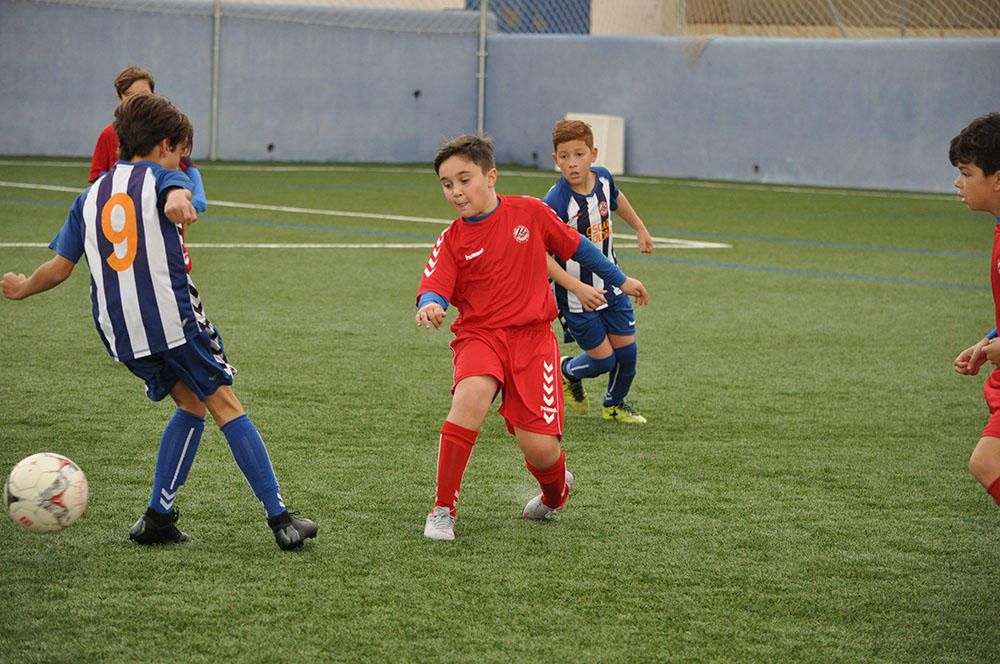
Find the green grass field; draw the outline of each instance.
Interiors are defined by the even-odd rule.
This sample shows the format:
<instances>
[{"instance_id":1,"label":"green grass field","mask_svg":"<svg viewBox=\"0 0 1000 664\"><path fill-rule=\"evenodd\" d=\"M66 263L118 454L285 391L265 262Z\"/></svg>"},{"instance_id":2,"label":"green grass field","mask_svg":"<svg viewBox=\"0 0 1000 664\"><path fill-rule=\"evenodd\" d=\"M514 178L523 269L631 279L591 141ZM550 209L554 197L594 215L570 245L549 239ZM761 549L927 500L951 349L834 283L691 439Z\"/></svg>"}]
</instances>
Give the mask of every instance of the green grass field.
<instances>
[{"instance_id":1,"label":"green grass field","mask_svg":"<svg viewBox=\"0 0 1000 664\"><path fill-rule=\"evenodd\" d=\"M427 542L421 528L433 498L437 433L450 401L450 332L415 330L412 303L429 247L451 215L429 167L201 164L211 208L189 232L196 283L240 373L235 388L265 438L288 505L320 523L319 538L295 555L279 551L219 431L210 424L179 504L191 544L164 548L134 547L126 534L148 499L159 436L173 406L146 402L141 383L105 355L92 323L85 265L59 288L22 302L0 301L0 468L40 450L65 453L86 469L91 501L82 521L62 533L42 537L0 520L0 662L115 661L477 661L990 662L1000 646L1000 511L965 469L986 417L979 378L960 377L950 368L955 355L993 326L987 267L994 222L950 197L622 178L618 181L656 238L724 244L713 248L679 248L666 242L647 257L624 245L618 253L623 269L649 286L652 303L639 311L639 373L630 398L651 423L631 429L568 414L564 447L578 483L568 506L551 525L520 519L522 505L538 490L496 412L489 417L466 475L455 543ZM0 271L28 272L52 254L44 247L56 233L88 171L83 161L7 159L0 162ZM554 174L501 168L499 192L544 195ZM588 382L593 407L602 384Z\"/></svg>"}]
</instances>

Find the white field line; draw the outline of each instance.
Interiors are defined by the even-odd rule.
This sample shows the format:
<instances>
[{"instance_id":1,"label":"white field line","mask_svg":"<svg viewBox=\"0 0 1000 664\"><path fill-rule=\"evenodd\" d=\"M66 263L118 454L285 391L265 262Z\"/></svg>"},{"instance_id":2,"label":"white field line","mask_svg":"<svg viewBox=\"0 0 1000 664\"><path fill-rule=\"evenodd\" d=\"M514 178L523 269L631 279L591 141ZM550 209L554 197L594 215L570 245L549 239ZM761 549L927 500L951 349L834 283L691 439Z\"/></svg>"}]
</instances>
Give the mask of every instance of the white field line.
<instances>
[{"instance_id":1,"label":"white field line","mask_svg":"<svg viewBox=\"0 0 1000 664\"><path fill-rule=\"evenodd\" d=\"M242 203L229 201L212 200L208 202L211 206L264 211L271 211L298 214L380 220L398 221L442 226L450 224L451 220L413 216L307 208L300 207ZM685 248L694 249L717 248L732 248L730 244L659 237L653 236L654 246L665 248ZM0 187L4 187L76 193L80 190L61 186L0 181ZM241 245L262 248L368 248L364 245L326 244L280 245L270 247L263 245ZM627 234L617 234L621 239L636 240L636 236ZM371 245L389 248L399 248L388 245ZM222 244L214 245L199 245L221 247L228 245ZM403 246L425 246L414 243ZM618 245L624 249L633 245ZM228 248L238 248L233 245Z\"/></svg>"},{"instance_id":2,"label":"white field line","mask_svg":"<svg viewBox=\"0 0 1000 664\"><path fill-rule=\"evenodd\" d=\"M614 178L619 182L654 185L683 186L702 189L774 192L813 195L829 195L889 199L944 200L954 198L954 193L883 191L856 189L849 190L830 188L758 183L718 182L698 180L619 175ZM326 164L308 165L263 165L213 164L207 167L211 170L242 172L359 172L411 174L416 173L431 173L430 166L384 166L370 167ZM54 161L28 161L0 159L0 166L32 166L83 169L87 167L86 162ZM555 179L556 172L542 169L538 171L503 170L504 177Z\"/></svg>"}]
</instances>

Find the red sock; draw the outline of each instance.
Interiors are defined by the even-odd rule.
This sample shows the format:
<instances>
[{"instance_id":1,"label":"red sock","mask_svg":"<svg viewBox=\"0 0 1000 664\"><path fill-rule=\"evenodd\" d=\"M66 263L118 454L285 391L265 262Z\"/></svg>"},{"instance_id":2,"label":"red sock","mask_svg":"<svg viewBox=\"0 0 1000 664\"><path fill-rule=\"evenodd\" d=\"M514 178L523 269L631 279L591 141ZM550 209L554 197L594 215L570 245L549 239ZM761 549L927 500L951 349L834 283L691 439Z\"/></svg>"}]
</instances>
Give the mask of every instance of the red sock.
<instances>
[{"instance_id":1,"label":"red sock","mask_svg":"<svg viewBox=\"0 0 1000 664\"><path fill-rule=\"evenodd\" d=\"M561 449L559 458L556 463L544 470L539 470L526 461L526 466L529 471L537 480L542 490L542 502L548 507L555 509L562 507L568 496L569 488L565 481L566 466L565 453Z\"/></svg>"},{"instance_id":2,"label":"red sock","mask_svg":"<svg viewBox=\"0 0 1000 664\"><path fill-rule=\"evenodd\" d=\"M440 438L436 480L437 484L435 506L444 506L449 508L454 516L464 473L470 458L478 433L477 431L465 428L446 420L442 426Z\"/></svg>"},{"instance_id":3,"label":"red sock","mask_svg":"<svg viewBox=\"0 0 1000 664\"><path fill-rule=\"evenodd\" d=\"M987 491L996 502L1000 505L1000 477L996 478L987 489Z\"/></svg>"}]
</instances>

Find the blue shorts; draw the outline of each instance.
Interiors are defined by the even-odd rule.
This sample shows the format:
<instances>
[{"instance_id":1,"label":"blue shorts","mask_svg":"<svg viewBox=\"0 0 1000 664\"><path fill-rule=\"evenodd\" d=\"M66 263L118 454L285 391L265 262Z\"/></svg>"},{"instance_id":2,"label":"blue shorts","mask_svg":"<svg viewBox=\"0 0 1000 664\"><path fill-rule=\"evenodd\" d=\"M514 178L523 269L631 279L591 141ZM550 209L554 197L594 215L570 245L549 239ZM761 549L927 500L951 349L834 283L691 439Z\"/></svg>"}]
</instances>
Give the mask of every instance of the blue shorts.
<instances>
[{"instance_id":1,"label":"blue shorts","mask_svg":"<svg viewBox=\"0 0 1000 664\"><path fill-rule=\"evenodd\" d=\"M602 310L576 313L563 311L566 327L581 348L586 351L597 347L604 341L608 334L623 336L636 335L635 316L630 298L624 294L616 297Z\"/></svg>"},{"instance_id":2,"label":"blue shorts","mask_svg":"<svg viewBox=\"0 0 1000 664\"><path fill-rule=\"evenodd\" d=\"M148 399L160 402L169 394L178 381L190 388L203 402L221 386L233 384L233 379L236 369L229 364L224 352L221 339L214 327L210 327L194 338L190 338L183 345L142 358L123 361L129 370L145 382Z\"/></svg>"}]
</instances>

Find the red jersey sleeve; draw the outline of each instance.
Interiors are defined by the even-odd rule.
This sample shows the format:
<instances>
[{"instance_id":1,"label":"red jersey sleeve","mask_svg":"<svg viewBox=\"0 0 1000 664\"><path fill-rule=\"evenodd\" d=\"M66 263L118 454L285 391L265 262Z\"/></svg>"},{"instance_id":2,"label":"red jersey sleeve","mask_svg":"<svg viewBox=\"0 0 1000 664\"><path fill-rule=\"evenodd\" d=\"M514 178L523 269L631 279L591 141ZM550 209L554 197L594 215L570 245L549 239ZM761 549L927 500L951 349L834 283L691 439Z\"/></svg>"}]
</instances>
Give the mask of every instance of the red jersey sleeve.
<instances>
[{"instance_id":1,"label":"red jersey sleeve","mask_svg":"<svg viewBox=\"0 0 1000 664\"><path fill-rule=\"evenodd\" d=\"M452 227L450 225L439 237L431 251L424 268L423 274L417 296L417 301L422 293L432 291L451 301L454 291L457 275L457 268L452 254L447 244L447 236Z\"/></svg>"},{"instance_id":2,"label":"red jersey sleeve","mask_svg":"<svg viewBox=\"0 0 1000 664\"><path fill-rule=\"evenodd\" d=\"M103 173L109 171L114 164L118 161L118 141L117 136L114 131L112 125L108 125L102 131L95 145L88 182L92 183Z\"/></svg>"}]
</instances>

